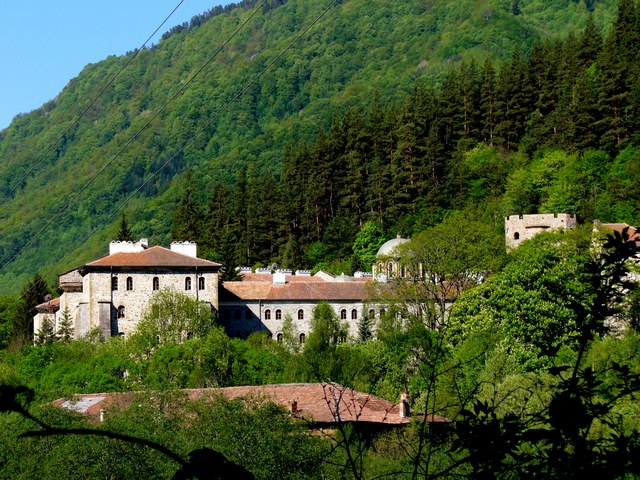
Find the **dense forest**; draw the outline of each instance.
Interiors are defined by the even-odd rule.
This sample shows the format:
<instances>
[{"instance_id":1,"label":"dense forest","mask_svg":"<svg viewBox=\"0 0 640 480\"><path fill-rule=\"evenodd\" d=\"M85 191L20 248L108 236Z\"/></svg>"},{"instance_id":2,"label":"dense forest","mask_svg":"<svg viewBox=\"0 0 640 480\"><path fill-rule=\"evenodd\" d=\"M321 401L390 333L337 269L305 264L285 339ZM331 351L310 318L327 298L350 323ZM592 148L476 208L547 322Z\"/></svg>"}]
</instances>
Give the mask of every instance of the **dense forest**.
<instances>
[{"instance_id":1,"label":"dense forest","mask_svg":"<svg viewBox=\"0 0 640 480\"><path fill-rule=\"evenodd\" d=\"M240 170L231 188L222 183L195 182L189 175L172 232L175 239L197 239L211 257L230 265L255 265L276 262L289 268L327 268L336 272L371 268L352 255L352 244L366 222L376 222L381 235L413 235L462 210L501 231L504 216L516 213L576 212L583 220L638 223L639 194L635 193L638 132L637 123L640 113L639 50L638 15L632 2L623 2L618 17L606 39L591 18L583 30L563 40L537 40L526 58L516 48L508 61L465 61L445 74L437 87L417 85L413 93L396 102L383 103L377 94L368 107L353 106L335 113L330 127L319 130L315 140L290 144L285 151L281 170L273 174L260 173L255 167ZM193 222L192 218L204 218L205 222ZM200 179L206 173L196 168Z\"/></svg>"},{"instance_id":2,"label":"dense forest","mask_svg":"<svg viewBox=\"0 0 640 480\"><path fill-rule=\"evenodd\" d=\"M332 263L349 251L354 233L370 210L394 206L377 217L397 218L401 225L383 224L386 236L432 224L456 201L446 197L453 189L450 176L462 152L486 137L485 132L464 132L470 124L459 98L443 98L460 66L483 73L486 59L494 61L496 108L509 114L495 124L494 143L504 161L524 134L538 128L523 155L531 156L539 139L555 126L548 117L560 96L572 108L565 89L551 55L558 55L565 41L574 41L586 27L594 31L594 49L604 47L598 40L610 30L617 11L615 0L588 2L497 1L394 2L354 0L338 2L253 84L249 85L331 2L268 1L254 17L249 18L263 2L242 2L240 7L211 11L172 32L154 47L87 66L57 97L34 112L17 117L0 135L0 265L0 290L14 293L38 270L51 282L57 273L103 253L114 231L120 208L125 207L135 234L165 245L171 238L174 207L185 188L185 172L192 172L197 200L206 206L220 181L227 191L235 187L239 170L247 169L246 182L291 182L292 163L302 163L302 152L325 140L341 172L360 155L375 153L352 178L354 191L344 198L333 195L329 205L324 198L312 234L308 208L300 226L285 216L276 220L271 240L238 252L224 252L219 239L209 239L209 254L238 263L279 261L291 236L304 264ZM409 200L411 194L426 192L427 173L423 167L408 191L371 202L372 187L381 195L413 173L401 170L428 154L432 157L433 178L443 183L433 192ZM537 81L554 86L550 98L533 99L534 86L516 95L502 90L514 74L513 88L530 81L524 71L537 55L541 68ZM587 56L571 68L587 72L586 80L598 81L598 71L583 64L597 53L583 52ZM109 89L90 104L107 80L131 60ZM249 23L213 58L214 51L245 21ZM344 194L342 186L327 183L321 195ZM384 129L379 145L357 146ZM364 179L377 165L381 165L375 187ZM273 222L267 211L264 219L246 216L249 221ZM459 112L447 123L448 108ZM207 60L211 60L195 78L190 79ZM534 56L533 45L538 38L539 50ZM406 198L395 207L399 194ZM509 132L513 121L517 130Z\"/></svg>"},{"instance_id":3,"label":"dense forest","mask_svg":"<svg viewBox=\"0 0 640 480\"><path fill-rule=\"evenodd\" d=\"M640 110L640 6L632 0L547 2L522 0L469 2L340 2L322 30L272 76L266 76L202 137L179 154L179 162L151 177L215 111L236 82L290 37L295 26L320 13L309 1L272 2L257 26L231 49L246 69L242 75L220 59L225 75L211 75L154 122L117 162L121 170L85 189L88 196L50 227L56 236L41 238L3 273L8 290L20 289L20 278L54 263L91 228L102 232L62 264L74 264L102 251L107 239L135 236L197 240L203 255L232 266L264 263L342 271L369 268L373 246L399 232L412 238L402 246L402 266L425 274L371 289L371 303L380 307L374 319L362 312L355 337L349 338L328 303L315 307L306 343L300 344L295 321L285 317L281 342L258 332L245 339L229 338L210 311L173 291L158 295L133 335L103 339L98 331L72 341L68 323L42 330L33 345L28 334L33 307L52 291L47 279L37 274L23 284L21 297L0 296L0 478L210 478L214 464L218 478L300 479L451 478L637 478L640 472L640 292L637 282L637 243L628 232L595 231L591 219L638 223L638 121ZM91 112L19 188L14 184L73 116L82 91L124 59L113 58L89 67L51 104L18 119L0 135L4 200L0 221L3 259L11 256L43 226L41 222L121 146L197 62L197 41L232 27L258 3L242 2L239 8L215 10L171 31L158 46L143 52L141 68ZM373 434L356 423L309 434L308 425L265 399L186 401L184 388L332 381L397 402L400 392L409 391L414 419L406 428ZM503 216L511 213L575 212L586 222L571 231L542 233L509 253L504 250ZM108 412L100 425L48 404L64 394L139 391L130 408ZM125 213L110 213L111 205L135 191ZM452 421L436 429L428 420L434 413Z\"/></svg>"}]
</instances>

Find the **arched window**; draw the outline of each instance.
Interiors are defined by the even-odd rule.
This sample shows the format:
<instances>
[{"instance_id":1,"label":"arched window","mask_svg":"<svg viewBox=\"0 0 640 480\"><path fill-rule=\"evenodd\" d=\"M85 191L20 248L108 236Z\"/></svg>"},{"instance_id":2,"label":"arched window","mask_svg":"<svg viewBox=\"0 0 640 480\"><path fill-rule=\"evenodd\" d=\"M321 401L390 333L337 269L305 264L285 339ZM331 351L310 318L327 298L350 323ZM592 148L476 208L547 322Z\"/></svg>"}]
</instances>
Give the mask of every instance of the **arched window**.
<instances>
[{"instance_id":1,"label":"arched window","mask_svg":"<svg viewBox=\"0 0 640 480\"><path fill-rule=\"evenodd\" d=\"M113 291L117 291L118 289L118 277L112 277L111 280L111 287Z\"/></svg>"},{"instance_id":2,"label":"arched window","mask_svg":"<svg viewBox=\"0 0 640 480\"><path fill-rule=\"evenodd\" d=\"M389 262L387 265L387 274L390 275L393 273L393 268L394 266L392 262Z\"/></svg>"},{"instance_id":3,"label":"arched window","mask_svg":"<svg viewBox=\"0 0 640 480\"><path fill-rule=\"evenodd\" d=\"M132 291L133 289L133 281L132 277L127 277L126 282L126 290L128 291Z\"/></svg>"},{"instance_id":4,"label":"arched window","mask_svg":"<svg viewBox=\"0 0 640 480\"><path fill-rule=\"evenodd\" d=\"M125 307L121 305L121 306L118 307L117 312L117 317L118 319L123 318L125 318Z\"/></svg>"},{"instance_id":5,"label":"arched window","mask_svg":"<svg viewBox=\"0 0 640 480\"><path fill-rule=\"evenodd\" d=\"M520 236L519 232L515 232L513 236L514 240L519 240Z\"/></svg>"},{"instance_id":6,"label":"arched window","mask_svg":"<svg viewBox=\"0 0 640 480\"><path fill-rule=\"evenodd\" d=\"M370 320L371 319L375 319L375 311L374 309L370 309L368 315Z\"/></svg>"},{"instance_id":7,"label":"arched window","mask_svg":"<svg viewBox=\"0 0 640 480\"><path fill-rule=\"evenodd\" d=\"M304 333L300 333L299 336L299 342L300 344L304 344L306 339L306 335Z\"/></svg>"},{"instance_id":8,"label":"arched window","mask_svg":"<svg viewBox=\"0 0 640 480\"><path fill-rule=\"evenodd\" d=\"M234 311L234 320L240 320L241 318L241 310L238 308L237 307Z\"/></svg>"},{"instance_id":9,"label":"arched window","mask_svg":"<svg viewBox=\"0 0 640 480\"><path fill-rule=\"evenodd\" d=\"M283 334L281 333L277 333L276 338L276 339L278 343L282 343L283 339Z\"/></svg>"},{"instance_id":10,"label":"arched window","mask_svg":"<svg viewBox=\"0 0 640 480\"><path fill-rule=\"evenodd\" d=\"M265 320L271 320L271 311L272 310L268 309L266 311L265 309L264 316Z\"/></svg>"},{"instance_id":11,"label":"arched window","mask_svg":"<svg viewBox=\"0 0 640 480\"><path fill-rule=\"evenodd\" d=\"M384 317L386 315L386 311L385 309L381 309L380 312L380 317Z\"/></svg>"},{"instance_id":12,"label":"arched window","mask_svg":"<svg viewBox=\"0 0 640 480\"><path fill-rule=\"evenodd\" d=\"M282 313L280 309L277 309L275 312L275 319L277 320L281 320L282 318Z\"/></svg>"},{"instance_id":13,"label":"arched window","mask_svg":"<svg viewBox=\"0 0 640 480\"><path fill-rule=\"evenodd\" d=\"M340 319L342 320L346 320L347 318L347 311L346 309L342 309L340 312Z\"/></svg>"},{"instance_id":14,"label":"arched window","mask_svg":"<svg viewBox=\"0 0 640 480\"><path fill-rule=\"evenodd\" d=\"M298 320L304 320L304 311L303 309L299 309L297 313L297 316Z\"/></svg>"},{"instance_id":15,"label":"arched window","mask_svg":"<svg viewBox=\"0 0 640 480\"><path fill-rule=\"evenodd\" d=\"M153 284L152 287L154 291L160 290L159 289L159 279L158 277L154 277L152 283Z\"/></svg>"},{"instance_id":16,"label":"arched window","mask_svg":"<svg viewBox=\"0 0 640 480\"><path fill-rule=\"evenodd\" d=\"M351 314L351 319L353 320L357 320L358 316L357 311L357 309L352 309Z\"/></svg>"},{"instance_id":17,"label":"arched window","mask_svg":"<svg viewBox=\"0 0 640 480\"><path fill-rule=\"evenodd\" d=\"M198 280L198 289L201 290L205 290L205 278L203 277L199 277Z\"/></svg>"},{"instance_id":18,"label":"arched window","mask_svg":"<svg viewBox=\"0 0 640 480\"><path fill-rule=\"evenodd\" d=\"M187 290L187 291L192 289L192 280L190 277L186 277L185 280L185 290Z\"/></svg>"}]
</instances>

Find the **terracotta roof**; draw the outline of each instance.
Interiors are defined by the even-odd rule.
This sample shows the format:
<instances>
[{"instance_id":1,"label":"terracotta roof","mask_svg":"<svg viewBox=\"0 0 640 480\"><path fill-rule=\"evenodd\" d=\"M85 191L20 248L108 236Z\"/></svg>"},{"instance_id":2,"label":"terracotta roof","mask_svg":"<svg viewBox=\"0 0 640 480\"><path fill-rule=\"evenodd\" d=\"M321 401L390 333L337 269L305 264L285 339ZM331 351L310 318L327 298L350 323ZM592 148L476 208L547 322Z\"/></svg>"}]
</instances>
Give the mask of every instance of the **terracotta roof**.
<instances>
[{"instance_id":1,"label":"terracotta roof","mask_svg":"<svg viewBox=\"0 0 640 480\"><path fill-rule=\"evenodd\" d=\"M35 307L38 312L43 313L49 313L57 311L59 308L60 302L60 298L58 297L53 299L46 302L40 304Z\"/></svg>"},{"instance_id":2,"label":"terracotta roof","mask_svg":"<svg viewBox=\"0 0 640 480\"><path fill-rule=\"evenodd\" d=\"M299 383L297 384L285 384L185 390L191 399L222 396L228 399L259 397L263 397L286 408L297 417L313 423L360 422L391 425L409 424L411 417L401 417L399 413L399 405L373 395L361 392L333 383ZM60 399L53 402L54 405L70 409L86 415L98 416L100 411L126 407L131 404L136 394L132 392L126 393L107 393L76 395L70 399ZM430 422L438 423L449 422L446 418L432 415L428 417ZM149 396L153 396L155 392L148 392Z\"/></svg>"},{"instance_id":3,"label":"terracotta roof","mask_svg":"<svg viewBox=\"0 0 640 480\"><path fill-rule=\"evenodd\" d=\"M175 252L160 246L155 246L136 253L117 253L103 257L85 265L82 269L91 269L101 267L187 267L220 268L221 264L214 262L189 256Z\"/></svg>"},{"instance_id":4,"label":"terracotta roof","mask_svg":"<svg viewBox=\"0 0 640 480\"><path fill-rule=\"evenodd\" d=\"M328 282L307 277L307 282L299 279L288 281L283 285L274 285L271 280L271 276L264 275L271 281L250 281L224 282L219 293L221 301L258 300L311 300L315 301L330 300L362 300L369 297L368 286L372 281L336 282Z\"/></svg>"},{"instance_id":5,"label":"terracotta roof","mask_svg":"<svg viewBox=\"0 0 640 480\"><path fill-rule=\"evenodd\" d=\"M638 241L640 234L636 228L625 223L602 223L602 227L621 233L625 228L629 228L628 232L629 236L629 239Z\"/></svg>"}]
</instances>

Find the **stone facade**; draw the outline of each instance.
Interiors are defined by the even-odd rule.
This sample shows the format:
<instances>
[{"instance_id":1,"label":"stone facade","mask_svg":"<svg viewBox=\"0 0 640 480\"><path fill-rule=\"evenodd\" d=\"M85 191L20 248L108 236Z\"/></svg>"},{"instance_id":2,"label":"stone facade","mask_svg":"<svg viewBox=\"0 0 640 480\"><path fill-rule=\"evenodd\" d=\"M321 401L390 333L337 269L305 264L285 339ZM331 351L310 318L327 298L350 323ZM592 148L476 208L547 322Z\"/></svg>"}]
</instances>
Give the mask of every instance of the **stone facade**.
<instances>
[{"instance_id":1,"label":"stone facade","mask_svg":"<svg viewBox=\"0 0 640 480\"><path fill-rule=\"evenodd\" d=\"M98 328L104 337L129 334L134 331L156 292L166 289L172 289L210 305L212 309L218 309L218 274L221 264L197 258L196 244L188 242L172 244L171 249L160 247L149 247L144 239L139 242L111 242L108 255L59 276L59 287L62 292L56 308L45 308L45 303L40 307L34 321L34 330L37 336L44 314L53 315L56 326L66 309L73 320L75 338L81 337L93 329Z\"/></svg>"},{"instance_id":2,"label":"stone facade","mask_svg":"<svg viewBox=\"0 0 640 480\"><path fill-rule=\"evenodd\" d=\"M284 320L287 316L291 317L296 334L302 344L311 330L312 312L319 302L326 301L333 309L341 322L348 325L350 337L356 337L358 323L364 314L375 315L376 309L367 303L372 278L368 276L351 277L344 275L336 277L320 271L314 277L307 274L272 273L268 272L254 273L245 271L241 273L242 281L234 282L225 282L221 288L219 308L221 322L229 335L244 337L254 332L264 331L277 340L282 333Z\"/></svg>"},{"instance_id":3,"label":"stone facade","mask_svg":"<svg viewBox=\"0 0 640 480\"><path fill-rule=\"evenodd\" d=\"M577 216L573 214L559 213L547 214L513 215L505 217L505 238L508 249L515 249L524 241L532 238L539 233L546 231L575 228L577 225Z\"/></svg>"}]
</instances>

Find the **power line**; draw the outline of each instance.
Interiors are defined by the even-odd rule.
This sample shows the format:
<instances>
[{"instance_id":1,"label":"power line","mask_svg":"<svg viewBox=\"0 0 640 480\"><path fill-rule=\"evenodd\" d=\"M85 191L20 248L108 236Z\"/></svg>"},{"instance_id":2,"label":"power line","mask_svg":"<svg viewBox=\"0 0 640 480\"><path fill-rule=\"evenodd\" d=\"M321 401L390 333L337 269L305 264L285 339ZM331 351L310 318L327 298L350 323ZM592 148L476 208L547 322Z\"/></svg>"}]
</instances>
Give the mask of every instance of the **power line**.
<instances>
[{"instance_id":1,"label":"power line","mask_svg":"<svg viewBox=\"0 0 640 480\"><path fill-rule=\"evenodd\" d=\"M234 32L226 39L204 63L169 99L160 109L156 111L140 129L112 156L110 160L103 165L92 178L87 181L65 204L16 254L0 268L0 274L25 250L36 241L42 233L61 216L72 203L96 180L98 176L108 168L120 155L166 108L174 99L178 97L197 76L239 32L257 13L268 0L263 0L261 4L257 6L248 18L238 26Z\"/></svg>"},{"instance_id":2,"label":"power line","mask_svg":"<svg viewBox=\"0 0 640 480\"><path fill-rule=\"evenodd\" d=\"M98 93L65 130L49 147L39 159L34 164L16 183L14 187L4 199L0 201L0 206L13 195L22 183L40 164L58 143L68 134L71 129L77 125L87 112L113 83L137 56L140 51L145 47L184 2L186 0L181 0L178 4L167 16L162 22L144 42L139 48L135 49L133 54L127 61L103 87Z\"/></svg>"},{"instance_id":3,"label":"power line","mask_svg":"<svg viewBox=\"0 0 640 480\"><path fill-rule=\"evenodd\" d=\"M41 276L45 277L51 273L65 260L73 253L77 250L95 233L106 225L107 221L123 208L136 194L154 178L196 139L239 98L258 80L288 51L336 5L341 0L332 0L332 2L297 36L261 71L250 81L213 117L202 127L172 156L157 169L136 189L127 196L124 200L108 213L106 217L64 256ZM21 300L18 300L0 313L0 316L16 305Z\"/></svg>"}]
</instances>

